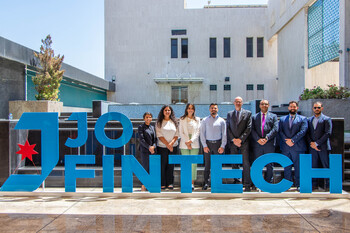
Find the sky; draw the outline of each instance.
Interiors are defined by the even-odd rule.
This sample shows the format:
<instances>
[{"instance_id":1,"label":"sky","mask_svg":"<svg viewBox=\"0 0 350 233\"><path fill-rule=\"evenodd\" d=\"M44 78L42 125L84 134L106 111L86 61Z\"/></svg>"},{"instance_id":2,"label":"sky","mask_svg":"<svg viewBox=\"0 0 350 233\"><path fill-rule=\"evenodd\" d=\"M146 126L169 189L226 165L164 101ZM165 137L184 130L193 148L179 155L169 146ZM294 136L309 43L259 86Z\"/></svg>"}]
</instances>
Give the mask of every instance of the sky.
<instances>
[{"instance_id":1,"label":"sky","mask_svg":"<svg viewBox=\"0 0 350 233\"><path fill-rule=\"evenodd\" d=\"M39 51L42 40L49 34L51 35L53 42L52 46L56 54L60 54L65 56L64 62L75 67L104 79L104 0L0 0L0 36L34 50ZM226 5L249 4L266 4L268 0L211 0L210 5ZM201 8L209 3L207 0L187 0L187 8Z\"/></svg>"}]
</instances>

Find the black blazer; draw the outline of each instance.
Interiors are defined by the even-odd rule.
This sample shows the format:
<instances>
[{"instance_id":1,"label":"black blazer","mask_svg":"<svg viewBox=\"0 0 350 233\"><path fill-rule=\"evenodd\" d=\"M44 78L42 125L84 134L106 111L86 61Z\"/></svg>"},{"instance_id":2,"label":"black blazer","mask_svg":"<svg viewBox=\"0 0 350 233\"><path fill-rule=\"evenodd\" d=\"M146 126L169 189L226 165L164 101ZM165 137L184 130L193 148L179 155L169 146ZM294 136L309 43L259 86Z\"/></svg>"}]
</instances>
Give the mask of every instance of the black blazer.
<instances>
[{"instance_id":1,"label":"black blazer","mask_svg":"<svg viewBox=\"0 0 350 233\"><path fill-rule=\"evenodd\" d=\"M149 147L152 146L156 147L157 140L156 133L154 126L152 125L147 126L144 122L143 124L139 125L138 130L139 139L138 137L139 143L139 150L142 152L149 152Z\"/></svg>"},{"instance_id":2,"label":"black blazer","mask_svg":"<svg viewBox=\"0 0 350 233\"><path fill-rule=\"evenodd\" d=\"M257 141L261 138L267 138L268 140L266 144L264 145L265 149L267 147L274 149L275 143L275 137L277 136L278 130L278 122L277 115L270 112L267 112L264 128L264 135L262 135L261 122L261 112L258 113L252 117L252 130L251 134L252 144L253 147L262 147Z\"/></svg>"},{"instance_id":3,"label":"black blazer","mask_svg":"<svg viewBox=\"0 0 350 233\"><path fill-rule=\"evenodd\" d=\"M329 139L331 135L332 131L332 123L331 118L322 114L321 115L315 129L314 128L312 122L314 118L314 116L308 118L308 129L307 138L306 136L309 146L311 142L315 142L318 144L317 148L323 151L330 150L331 150L330 140Z\"/></svg>"},{"instance_id":4,"label":"black blazer","mask_svg":"<svg viewBox=\"0 0 350 233\"><path fill-rule=\"evenodd\" d=\"M228 142L232 143L233 138L239 138L242 140L242 144L246 143L247 142L248 144L248 137L251 132L252 124L251 116L251 112L242 108L241 111L238 124L237 126L235 114L237 110L231 111L227 114L226 124L227 122L227 136Z\"/></svg>"}]
</instances>

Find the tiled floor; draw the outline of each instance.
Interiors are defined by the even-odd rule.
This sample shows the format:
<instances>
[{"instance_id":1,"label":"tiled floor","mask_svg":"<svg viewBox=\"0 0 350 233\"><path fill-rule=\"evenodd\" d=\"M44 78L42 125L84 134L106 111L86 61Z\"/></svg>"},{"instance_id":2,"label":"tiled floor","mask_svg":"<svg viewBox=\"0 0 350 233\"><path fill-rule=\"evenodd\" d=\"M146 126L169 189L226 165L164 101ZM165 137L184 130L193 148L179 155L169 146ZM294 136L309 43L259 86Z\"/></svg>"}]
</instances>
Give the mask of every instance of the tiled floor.
<instances>
[{"instance_id":1,"label":"tiled floor","mask_svg":"<svg viewBox=\"0 0 350 233\"><path fill-rule=\"evenodd\" d=\"M84 195L61 196L49 189L53 195L47 195L27 196L0 196L0 232L350 232L350 199L346 196L340 199L316 198L294 198L259 198L259 194L243 194L239 197L217 197L207 194L188 196L159 194L155 197L150 195L134 195L124 196L111 194L107 196L99 195L82 196ZM84 192L95 192L96 190L91 189Z\"/></svg>"}]
</instances>

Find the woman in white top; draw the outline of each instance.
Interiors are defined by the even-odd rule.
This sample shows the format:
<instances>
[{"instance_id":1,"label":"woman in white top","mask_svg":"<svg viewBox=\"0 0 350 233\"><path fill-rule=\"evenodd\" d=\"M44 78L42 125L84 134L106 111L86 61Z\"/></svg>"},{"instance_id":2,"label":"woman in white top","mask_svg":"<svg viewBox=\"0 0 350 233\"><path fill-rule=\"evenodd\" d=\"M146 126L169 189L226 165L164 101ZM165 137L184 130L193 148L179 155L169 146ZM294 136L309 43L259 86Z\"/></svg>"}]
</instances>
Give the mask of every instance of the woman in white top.
<instances>
[{"instance_id":1,"label":"woman in white top","mask_svg":"<svg viewBox=\"0 0 350 233\"><path fill-rule=\"evenodd\" d=\"M181 155L198 155L199 149L200 148L199 139L200 118L195 116L195 108L194 104L188 103L186 107L184 115L180 118L179 129L180 143ZM197 164L192 164L192 191L194 188L194 182L197 178Z\"/></svg>"},{"instance_id":2,"label":"woman in white top","mask_svg":"<svg viewBox=\"0 0 350 233\"><path fill-rule=\"evenodd\" d=\"M173 110L171 106L165 104L160 111L158 117L156 125L156 134L158 139L158 144L157 151L161 156L161 189L165 189L166 187L169 189L173 189L174 175L173 176L174 168L174 164L169 164L169 154L178 154L177 150L178 140L178 123Z\"/></svg>"}]
</instances>

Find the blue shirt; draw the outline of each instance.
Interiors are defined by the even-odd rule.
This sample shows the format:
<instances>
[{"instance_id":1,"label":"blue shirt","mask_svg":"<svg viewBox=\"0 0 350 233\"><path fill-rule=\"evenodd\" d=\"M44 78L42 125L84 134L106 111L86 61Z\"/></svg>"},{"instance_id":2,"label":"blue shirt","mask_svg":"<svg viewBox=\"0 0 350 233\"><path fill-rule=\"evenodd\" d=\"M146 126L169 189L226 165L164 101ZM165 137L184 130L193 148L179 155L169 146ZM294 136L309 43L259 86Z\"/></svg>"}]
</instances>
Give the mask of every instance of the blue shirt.
<instances>
[{"instance_id":1,"label":"blue shirt","mask_svg":"<svg viewBox=\"0 0 350 233\"><path fill-rule=\"evenodd\" d=\"M205 117L201 123L200 130L200 136L203 147L207 147L207 145L206 140L213 141L222 140L221 145L222 149L223 147L224 149L227 142L226 131L226 124L225 120L217 115L214 119L212 116Z\"/></svg>"}]
</instances>

